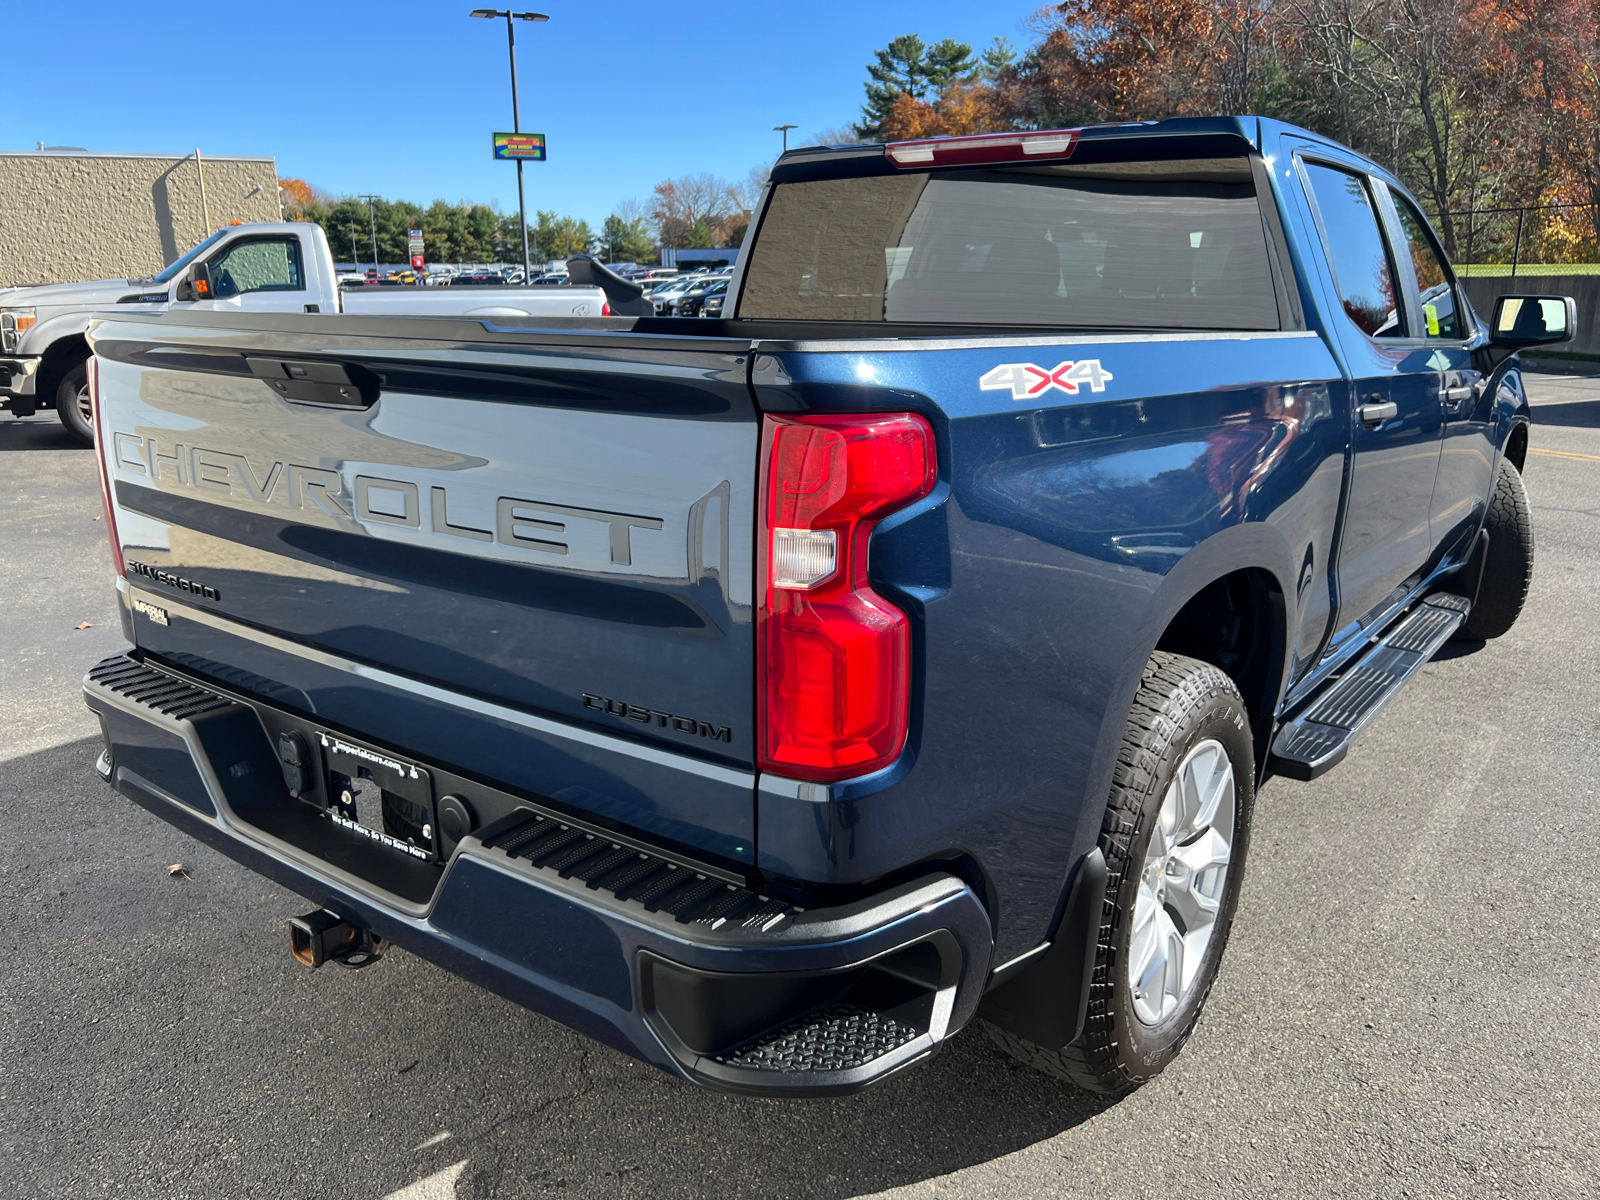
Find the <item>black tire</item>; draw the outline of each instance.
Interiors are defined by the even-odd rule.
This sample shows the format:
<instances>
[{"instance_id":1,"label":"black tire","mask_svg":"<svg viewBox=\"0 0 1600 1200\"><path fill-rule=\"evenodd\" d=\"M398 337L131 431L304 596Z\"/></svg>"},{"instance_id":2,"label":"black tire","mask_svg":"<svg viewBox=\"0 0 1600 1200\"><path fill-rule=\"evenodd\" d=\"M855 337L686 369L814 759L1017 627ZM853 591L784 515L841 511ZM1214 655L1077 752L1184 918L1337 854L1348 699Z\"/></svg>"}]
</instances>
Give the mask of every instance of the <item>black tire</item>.
<instances>
[{"instance_id":1,"label":"black tire","mask_svg":"<svg viewBox=\"0 0 1600 1200\"><path fill-rule=\"evenodd\" d=\"M1085 1030L1076 1041L1058 1050L1047 1050L990 1024L991 1037L1010 1054L1036 1068L1094 1092L1113 1095L1129 1092L1161 1071L1188 1040L1209 993L1227 940L1242 877L1254 797L1254 758L1248 713L1234 681L1213 665L1175 654L1158 651L1146 666L1125 731L1098 842L1110 872ZM1210 739L1221 743L1232 769L1235 802L1232 847L1211 936L1198 969L1176 1009L1154 1025L1144 1023L1135 1012L1133 988L1126 971L1139 885L1154 827L1170 784L1189 753Z\"/></svg>"},{"instance_id":2,"label":"black tire","mask_svg":"<svg viewBox=\"0 0 1600 1200\"><path fill-rule=\"evenodd\" d=\"M85 446L92 446L95 440L91 415L87 407L88 384L87 371L87 358L70 365L60 379L56 388L55 401L58 417L65 428Z\"/></svg>"},{"instance_id":3,"label":"black tire","mask_svg":"<svg viewBox=\"0 0 1600 1200\"><path fill-rule=\"evenodd\" d=\"M1488 550L1476 601L1456 636L1469 640L1489 640L1507 633L1521 613L1532 580L1535 544L1531 510L1521 475L1507 459L1501 459L1484 526L1489 534Z\"/></svg>"}]
</instances>

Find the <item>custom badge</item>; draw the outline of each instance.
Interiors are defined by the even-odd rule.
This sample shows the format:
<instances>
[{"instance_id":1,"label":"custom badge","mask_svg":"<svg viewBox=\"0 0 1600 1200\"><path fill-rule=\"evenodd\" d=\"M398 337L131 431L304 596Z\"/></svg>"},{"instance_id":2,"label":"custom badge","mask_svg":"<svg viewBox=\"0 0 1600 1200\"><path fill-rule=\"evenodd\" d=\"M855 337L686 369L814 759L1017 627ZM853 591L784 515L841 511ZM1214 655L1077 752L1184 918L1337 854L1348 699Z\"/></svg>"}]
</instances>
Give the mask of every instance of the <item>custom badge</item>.
<instances>
[{"instance_id":1,"label":"custom badge","mask_svg":"<svg viewBox=\"0 0 1600 1200\"><path fill-rule=\"evenodd\" d=\"M1104 392L1106 383L1115 377L1104 369L1098 359L1060 362L1054 369L1047 369L1031 363L1001 364L980 377L979 385L982 390L1009 390L1016 401L1039 396L1051 389L1057 389L1072 395L1079 394L1081 384L1086 384L1093 393Z\"/></svg>"}]
</instances>

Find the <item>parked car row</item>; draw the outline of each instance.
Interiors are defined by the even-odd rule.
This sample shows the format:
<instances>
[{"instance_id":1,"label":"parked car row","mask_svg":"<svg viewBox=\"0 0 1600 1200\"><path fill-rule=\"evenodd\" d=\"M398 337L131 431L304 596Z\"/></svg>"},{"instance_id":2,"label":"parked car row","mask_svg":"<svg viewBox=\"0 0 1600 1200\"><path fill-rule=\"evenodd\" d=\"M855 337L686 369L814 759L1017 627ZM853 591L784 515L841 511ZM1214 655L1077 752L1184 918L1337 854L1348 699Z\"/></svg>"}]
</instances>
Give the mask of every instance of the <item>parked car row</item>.
<instances>
[{"instance_id":1,"label":"parked car row","mask_svg":"<svg viewBox=\"0 0 1600 1200\"><path fill-rule=\"evenodd\" d=\"M687 316L720 316L732 272L731 267L713 270L702 270L668 279L652 288L647 288L645 295L654 305L656 315Z\"/></svg>"}]
</instances>

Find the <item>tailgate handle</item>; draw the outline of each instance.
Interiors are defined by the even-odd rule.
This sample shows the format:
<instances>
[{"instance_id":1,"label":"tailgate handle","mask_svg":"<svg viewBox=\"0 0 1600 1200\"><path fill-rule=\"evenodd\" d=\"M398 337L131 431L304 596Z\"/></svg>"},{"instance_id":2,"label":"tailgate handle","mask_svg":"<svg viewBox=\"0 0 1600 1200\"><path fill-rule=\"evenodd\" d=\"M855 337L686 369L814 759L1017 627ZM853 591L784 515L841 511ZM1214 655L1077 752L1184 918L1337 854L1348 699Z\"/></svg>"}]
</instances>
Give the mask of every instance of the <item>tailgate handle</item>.
<instances>
[{"instance_id":1,"label":"tailgate handle","mask_svg":"<svg viewBox=\"0 0 1600 1200\"><path fill-rule=\"evenodd\" d=\"M285 398L295 401L351 407L368 407L376 400L380 390L381 381L373 372L357 365L319 360L293 360L247 356L246 361L252 373Z\"/></svg>"}]
</instances>

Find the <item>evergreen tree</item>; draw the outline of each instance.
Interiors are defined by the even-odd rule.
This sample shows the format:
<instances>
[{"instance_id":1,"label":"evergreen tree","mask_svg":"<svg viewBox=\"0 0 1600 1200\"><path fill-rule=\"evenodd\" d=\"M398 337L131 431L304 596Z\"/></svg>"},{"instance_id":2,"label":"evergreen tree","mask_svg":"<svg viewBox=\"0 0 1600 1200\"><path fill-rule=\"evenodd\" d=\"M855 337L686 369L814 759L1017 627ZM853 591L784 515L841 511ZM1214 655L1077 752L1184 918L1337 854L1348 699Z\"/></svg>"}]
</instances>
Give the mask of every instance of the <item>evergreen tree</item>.
<instances>
[{"instance_id":1,"label":"evergreen tree","mask_svg":"<svg viewBox=\"0 0 1600 1200\"><path fill-rule=\"evenodd\" d=\"M867 66L869 78L864 85L868 101L862 108L863 120L853 127L858 136L878 140L884 123L900 94L925 102L930 92L937 93L953 80L971 76L979 67L973 62L971 45L947 38L928 46L919 35L909 34L894 38L888 46L875 52L875 62Z\"/></svg>"},{"instance_id":2,"label":"evergreen tree","mask_svg":"<svg viewBox=\"0 0 1600 1200\"><path fill-rule=\"evenodd\" d=\"M992 83L1009 67L1017 61L1017 53L1007 38L998 35L979 58L981 79Z\"/></svg>"}]
</instances>

